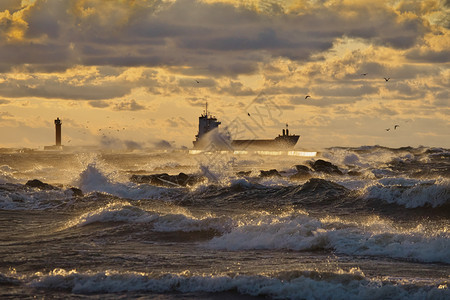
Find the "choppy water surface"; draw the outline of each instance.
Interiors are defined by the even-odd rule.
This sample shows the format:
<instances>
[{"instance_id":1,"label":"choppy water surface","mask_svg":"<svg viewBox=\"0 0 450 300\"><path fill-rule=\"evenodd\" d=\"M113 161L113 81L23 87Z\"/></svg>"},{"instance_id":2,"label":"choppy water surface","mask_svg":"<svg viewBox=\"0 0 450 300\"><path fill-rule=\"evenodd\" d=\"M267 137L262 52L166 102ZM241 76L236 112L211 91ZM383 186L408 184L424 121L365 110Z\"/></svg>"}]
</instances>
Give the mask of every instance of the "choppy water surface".
<instances>
[{"instance_id":1,"label":"choppy water surface","mask_svg":"<svg viewBox=\"0 0 450 300\"><path fill-rule=\"evenodd\" d=\"M34 297L85 298L230 299L450 299L450 151L438 148L393 148L371 147L326 149L316 157L309 158L280 155L237 155L218 153L192 155L185 151L124 153L69 153L37 152L23 153L5 149L0 154L0 298ZM130 180L132 175L168 174L175 175L182 172L198 179L191 187L165 180L159 183ZM313 170L314 163L320 159L338 168L336 172ZM51 186L31 187L26 182L36 178ZM272 169L279 171L261 176L259 171Z\"/></svg>"}]
</instances>

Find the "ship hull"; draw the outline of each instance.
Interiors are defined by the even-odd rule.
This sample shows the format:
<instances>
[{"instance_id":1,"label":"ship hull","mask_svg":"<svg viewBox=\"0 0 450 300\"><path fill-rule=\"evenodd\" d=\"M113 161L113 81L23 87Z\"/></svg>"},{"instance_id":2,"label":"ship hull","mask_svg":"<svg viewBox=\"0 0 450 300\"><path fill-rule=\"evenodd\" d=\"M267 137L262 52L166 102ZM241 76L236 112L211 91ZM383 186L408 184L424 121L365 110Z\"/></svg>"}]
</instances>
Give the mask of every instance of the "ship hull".
<instances>
[{"instance_id":1,"label":"ship hull","mask_svg":"<svg viewBox=\"0 0 450 300\"><path fill-rule=\"evenodd\" d=\"M235 149L249 149L272 150L276 150L291 149L295 146L298 141L300 136L296 135L292 135L290 136L281 136L274 139L268 140L257 140L259 139L251 140L233 140L230 145Z\"/></svg>"},{"instance_id":2,"label":"ship hull","mask_svg":"<svg viewBox=\"0 0 450 300\"><path fill-rule=\"evenodd\" d=\"M215 150L243 150L247 149L260 150L284 150L293 149L298 141L300 136L296 135L291 135L289 136L280 136L273 139L264 139L242 140L233 140L227 143L216 143L212 142L206 143L201 140L192 142L194 143L194 149Z\"/></svg>"}]
</instances>

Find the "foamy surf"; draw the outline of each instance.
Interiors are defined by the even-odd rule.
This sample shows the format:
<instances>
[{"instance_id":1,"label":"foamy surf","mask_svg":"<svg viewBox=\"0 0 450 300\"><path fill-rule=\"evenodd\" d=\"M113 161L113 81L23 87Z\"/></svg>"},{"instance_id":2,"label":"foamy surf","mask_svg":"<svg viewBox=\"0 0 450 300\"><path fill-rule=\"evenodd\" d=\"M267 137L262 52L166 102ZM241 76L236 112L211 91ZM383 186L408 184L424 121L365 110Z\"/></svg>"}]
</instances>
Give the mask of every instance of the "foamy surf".
<instances>
[{"instance_id":1,"label":"foamy surf","mask_svg":"<svg viewBox=\"0 0 450 300\"><path fill-rule=\"evenodd\" d=\"M123 298L249 299L253 297L275 299L448 299L449 255L448 150L436 148L415 148L391 149L372 145L368 147L324 149L317 157L234 153L189 155L188 151L128 152L77 153L43 152L1 154L0 181L0 298L24 298L31 294L52 298ZM199 178L187 184L186 178Z\"/></svg>"},{"instance_id":2,"label":"foamy surf","mask_svg":"<svg viewBox=\"0 0 450 300\"><path fill-rule=\"evenodd\" d=\"M207 243L207 247L234 251L263 249L270 250L290 250L301 251L332 250L342 254L366 256L378 256L424 262L440 262L450 264L450 258L448 250L450 246L450 235L446 230L432 235L421 232L422 228L409 230L398 230L383 222L375 223L347 223L349 222L319 220L305 215L293 215L285 216L268 215L242 222L228 233L214 238Z\"/></svg>"},{"instance_id":3,"label":"foamy surf","mask_svg":"<svg viewBox=\"0 0 450 300\"><path fill-rule=\"evenodd\" d=\"M352 274L352 272L330 273L321 274L316 272L291 272L272 276L262 275L205 275L198 275L186 273L178 274L165 273L167 274L106 271L102 272L78 272L74 270L68 271L59 269L53 271L46 275L37 273L28 284L30 287L43 289L60 290L83 295L89 294L120 293L154 293L158 294L177 293L203 293L218 294L233 291L243 295L260 296L278 299L328 299L331 294L333 299L376 299L391 298L394 294L396 299L444 299L450 296L450 292L445 284L437 283L416 287L391 280L369 279L360 274Z\"/></svg>"}]
</instances>

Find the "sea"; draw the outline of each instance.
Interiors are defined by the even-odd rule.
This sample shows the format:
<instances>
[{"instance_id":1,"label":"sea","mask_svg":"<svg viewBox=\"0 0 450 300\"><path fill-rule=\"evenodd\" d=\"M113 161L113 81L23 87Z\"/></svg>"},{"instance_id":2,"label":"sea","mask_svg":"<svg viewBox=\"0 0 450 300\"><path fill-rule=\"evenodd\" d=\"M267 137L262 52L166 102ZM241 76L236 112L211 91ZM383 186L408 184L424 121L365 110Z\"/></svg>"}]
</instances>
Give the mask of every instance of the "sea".
<instances>
[{"instance_id":1,"label":"sea","mask_svg":"<svg viewBox=\"0 0 450 300\"><path fill-rule=\"evenodd\" d=\"M326 148L315 153L265 151L255 152L164 150L139 150L131 151L107 150L45 151L26 149L0 149L0 299L292 299L450 299L450 149L434 147L416 147L390 148L379 146Z\"/></svg>"}]
</instances>

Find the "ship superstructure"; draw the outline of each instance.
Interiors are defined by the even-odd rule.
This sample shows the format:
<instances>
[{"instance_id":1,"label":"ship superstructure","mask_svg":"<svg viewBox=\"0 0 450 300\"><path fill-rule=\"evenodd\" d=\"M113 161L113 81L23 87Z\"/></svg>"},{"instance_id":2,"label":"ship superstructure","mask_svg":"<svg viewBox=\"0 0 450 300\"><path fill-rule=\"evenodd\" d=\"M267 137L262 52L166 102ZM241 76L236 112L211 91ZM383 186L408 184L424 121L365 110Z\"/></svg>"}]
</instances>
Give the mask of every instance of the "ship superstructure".
<instances>
[{"instance_id":1,"label":"ship superstructure","mask_svg":"<svg viewBox=\"0 0 450 300\"><path fill-rule=\"evenodd\" d=\"M193 140L194 148L198 149L206 147L206 142L204 139L206 134L211 131L218 128L221 123L217 119L217 118L208 113L208 105L206 102L206 107L204 112L199 118L199 126L198 133L195 137L197 138L194 142Z\"/></svg>"},{"instance_id":2,"label":"ship superstructure","mask_svg":"<svg viewBox=\"0 0 450 300\"><path fill-rule=\"evenodd\" d=\"M199 118L199 129L194 142L193 140L194 149L217 148L222 149L227 148L230 150L248 149L271 150L283 150L292 149L298 141L300 136L293 134L289 134L288 124L286 124L286 129L282 129L282 134L272 139L261 139L233 140L228 138L227 134L218 135L220 139L208 138L207 134L216 129L218 130L220 123L216 117L208 113L208 107L206 103L206 108L203 114Z\"/></svg>"}]
</instances>

